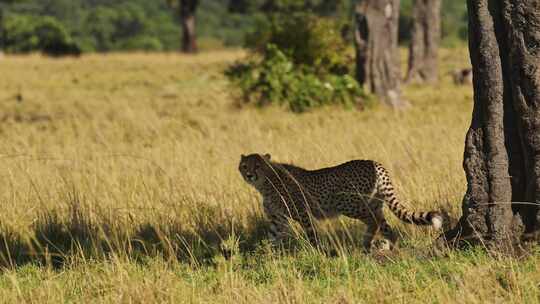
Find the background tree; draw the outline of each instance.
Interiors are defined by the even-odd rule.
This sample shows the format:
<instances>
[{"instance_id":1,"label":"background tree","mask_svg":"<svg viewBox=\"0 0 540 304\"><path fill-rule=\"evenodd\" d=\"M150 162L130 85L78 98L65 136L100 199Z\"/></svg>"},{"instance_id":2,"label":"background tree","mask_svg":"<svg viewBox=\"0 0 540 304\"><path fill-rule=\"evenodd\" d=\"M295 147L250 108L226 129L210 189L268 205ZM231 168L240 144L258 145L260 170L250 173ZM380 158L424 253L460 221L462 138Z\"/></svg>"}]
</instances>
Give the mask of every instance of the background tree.
<instances>
[{"instance_id":1,"label":"background tree","mask_svg":"<svg viewBox=\"0 0 540 304\"><path fill-rule=\"evenodd\" d=\"M195 13L199 2L198 0L180 0L180 16L183 30L182 43L182 49L184 52L191 53L197 52L196 33L195 27L196 25Z\"/></svg>"},{"instance_id":2,"label":"background tree","mask_svg":"<svg viewBox=\"0 0 540 304\"><path fill-rule=\"evenodd\" d=\"M400 0L365 0L357 4L355 12L356 72L357 80L387 104L393 107L401 107L407 103L401 98L400 87L400 62L398 44L398 27Z\"/></svg>"},{"instance_id":3,"label":"background tree","mask_svg":"<svg viewBox=\"0 0 540 304\"><path fill-rule=\"evenodd\" d=\"M0 2L0 54L3 53L4 49L4 25L3 27L4 21L4 3L2 2Z\"/></svg>"},{"instance_id":4,"label":"background tree","mask_svg":"<svg viewBox=\"0 0 540 304\"><path fill-rule=\"evenodd\" d=\"M181 50L186 53L195 53L198 49L197 45L196 32L196 11L199 4L199 0L168 0L170 5L177 10L179 18L182 28L182 35Z\"/></svg>"},{"instance_id":5,"label":"background tree","mask_svg":"<svg viewBox=\"0 0 540 304\"><path fill-rule=\"evenodd\" d=\"M471 61L473 66L474 102L472 121L465 140L464 166L468 187L463 202L463 214L457 226L446 233L446 239L459 245L464 241L486 244L490 247L510 250L512 246L538 234L540 216L538 205L540 201L540 117L540 13L540 0L506 0L500 1L478 0L468 0L469 20L469 44Z\"/></svg>"},{"instance_id":6,"label":"background tree","mask_svg":"<svg viewBox=\"0 0 540 304\"><path fill-rule=\"evenodd\" d=\"M428 82L432 83L437 80L438 66L437 54L439 46L441 23L440 13L441 9L441 0L414 0L413 15L411 34L411 38L409 50L407 81Z\"/></svg>"},{"instance_id":7,"label":"background tree","mask_svg":"<svg viewBox=\"0 0 540 304\"><path fill-rule=\"evenodd\" d=\"M4 18L6 11L8 5L13 3L17 1L15 0L0 0L0 54L4 52L5 42L5 29L4 24L5 20Z\"/></svg>"},{"instance_id":8,"label":"background tree","mask_svg":"<svg viewBox=\"0 0 540 304\"><path fill-rule=\"evenodd\" d=\"M142 50L149 51L172 51L181 49L182 36L182 28L179 24L179 0L150 1L146 0L0 0L5 6L7 12L4 16L4 22L19 32L34 28L21 20L34 23L46 17L54 17L76 45L84 52L97 52ZM246 34L262 29L261 23L268 18L269 13L265 4L283 8L300 7L320 17L334 18L341 23L348 23L356 1L352 0L233 0L206 0L199 2L196 11L197 47L209 49L227 46L244 46ZM442 43L446 46L460 45L466 38L466 6L458 1L442 1ZM412 0L400 0L400 42L404 43L410 41L410 31L413 9ZM5 52L17 52L25 47L11 44L26 40L15 40L5 47ZM347 39L353 40L352 31L344 31Z\"/></svg>"},{"instance_id":9,"label":"background tree","mask_svg":"<svg viewBox=\"0 0 540 304\"><path fill-rule=\"evenodd\" d=\"M18 5L27 3L31 3L29 1L23 0L0 0L0 53L4 53L6 46L6 39L7 39L6 35L7 31L6 26L6 19L7 11L10 6Z\"/></svg>"}]
</instances>

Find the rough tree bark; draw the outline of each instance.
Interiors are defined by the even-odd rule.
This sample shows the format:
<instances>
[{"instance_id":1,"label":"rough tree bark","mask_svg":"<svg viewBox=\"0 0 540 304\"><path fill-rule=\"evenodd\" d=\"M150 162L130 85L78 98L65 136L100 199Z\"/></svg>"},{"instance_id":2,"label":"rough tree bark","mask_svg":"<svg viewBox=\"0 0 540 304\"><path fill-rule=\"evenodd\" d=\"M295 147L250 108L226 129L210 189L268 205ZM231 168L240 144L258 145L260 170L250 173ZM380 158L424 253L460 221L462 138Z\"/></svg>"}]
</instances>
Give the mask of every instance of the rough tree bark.
<instances>
[{"instance_id":1,"label":"rough tree bark","mask_svg":"<svg viewBox=\"0 0 540 304\"><path fill-rule=\"evenodd\" d=\"M433 83L437 81L438 71L437 60L437 56L439 44L441 27L440 25L441 21L440 15L441 5L441 0L414 0L413 20L411 36L411 40L409 48L408 69L406 81L423 82Z\"/></svg>"},{"instance_id":2,"label":"rough tree bark","mask_svg":"<svg viewBox=\"0 0 540 304\"><path fill-rule=\"evenodd\" d=\"M463 215L455 228L445 233L445 238L453 244L480 243L492 248L510 250L525 240L538 239L540 217L538 205L540 201L540 0L468 0L469 22L469 44L471 61L473 66L474 104L471 125L465 139L464 165L468 186L462 205Z\"/></svg>"},{"instance_id":3,"label":"rough tree bark","mask_svg":"<svg viewBox=\"0 0 540 304\"><path fill-rule=\"evenodd\" d=\"M407 104L401 97L400 86L400 59L398 45L398 24L400 0L362 0L356 7L355 17L356 75L358 81L372 93L379 97L384 102L393 107L400 107Z\"/></svg>"},{"instance_id":4,"label":"rough tree bark","mask_svg":"<svg viewBox=\"0 0 540 304\"><path fill-rule=\"evenodd\" d=\"M195 15L199 0L181 0L179 7L180 19L182 27L182 51L186 53L196 53L198 50L196 40L196 20Z\"/></svg>"}]
</instances>

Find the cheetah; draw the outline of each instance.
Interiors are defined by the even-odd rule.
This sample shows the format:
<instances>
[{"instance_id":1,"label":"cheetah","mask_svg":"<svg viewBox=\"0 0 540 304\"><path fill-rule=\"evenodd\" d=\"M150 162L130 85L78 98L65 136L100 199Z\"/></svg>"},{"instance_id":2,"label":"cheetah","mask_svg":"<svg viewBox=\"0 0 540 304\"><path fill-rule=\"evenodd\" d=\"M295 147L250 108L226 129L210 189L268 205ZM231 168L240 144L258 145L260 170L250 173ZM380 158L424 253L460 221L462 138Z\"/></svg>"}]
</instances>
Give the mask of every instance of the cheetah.
<instances>
[{"instance_id":1,"label":"cheetah","mask_svg":"<svg viewBox=\"0 0 540 304\"><path fill-rule=\"evenodd\" d=\"M317 235L312 220L330 218L341 215L360 220L367 225L367 230L364 236L363 245L365 251L370 251L374 237L380 232L386 242L386 249L393 247L397 239L397 234L386 221L383 214L383 203L387 204L390 210L402 221L419 225L430 225L437 230L441 228L443 221L441 213L435 211L425 212L413 212L401 205L395 193L394 188L387 171L381 164L371 160L354 160L332 167L315 170L308 170L289 164L273 162L269 154L252 154L241 156L239 171L246 182L252 186L262 195L264 212L270 221L270 240L274 243L279 243L290 231L289 220L293 220L299 223L306 233L309 240L312 244L317 244Z\"/></svg>"}]
</instances>

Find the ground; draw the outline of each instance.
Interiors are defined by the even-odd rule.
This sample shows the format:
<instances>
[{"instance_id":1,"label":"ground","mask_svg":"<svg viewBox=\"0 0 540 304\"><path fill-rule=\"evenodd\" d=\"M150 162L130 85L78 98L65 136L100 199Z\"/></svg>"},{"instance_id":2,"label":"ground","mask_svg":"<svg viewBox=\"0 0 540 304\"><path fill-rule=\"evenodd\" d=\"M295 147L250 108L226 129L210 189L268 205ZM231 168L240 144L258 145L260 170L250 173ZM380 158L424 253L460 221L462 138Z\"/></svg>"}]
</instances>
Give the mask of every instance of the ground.
<instances>
[{"instance_id":1,"label":"ground","mask_svg":"<svg viewBox=\"0 0 540 304\"><path fill-rule=\"evenodd\" d=\"M414 210L446 209L454 218L460 215L460 204L466 185L461 164L465 137L472 110L472 87L452 85L449 71L469 65L466 49L441 50L441 82L434 86L407 85L403 90L412 107L398 112L380 105L360 112L331 106L298 115L276 107L263 109L240 105L237 90L229 85L221 73L228 64L244 56L242 51L229 50L190 56L174 54L130 54L90 55L77 59L50 59L34 56L0 58L0 203L3 209L0 227L0 302L58 303L62 302L145 303L158 302L187 303L363 303L367 302L446 303L540 303L540 252L520 258L494 257L479 249L436 253L430 243L439 235L432 230L399 223L389 212L387 216L402 234L398 249L385 256L363 254L360 247L364 225L344 218L324 225L327 244L336 248L337 255L319 254L300 240L285 250L271 250L266 243L259 195L242 180L237 168L241 153L271 153L273 159L310 168L328 167L352 159L374 159L385 165L392 174L400 197Z\"/></svg>"}]
</instances>

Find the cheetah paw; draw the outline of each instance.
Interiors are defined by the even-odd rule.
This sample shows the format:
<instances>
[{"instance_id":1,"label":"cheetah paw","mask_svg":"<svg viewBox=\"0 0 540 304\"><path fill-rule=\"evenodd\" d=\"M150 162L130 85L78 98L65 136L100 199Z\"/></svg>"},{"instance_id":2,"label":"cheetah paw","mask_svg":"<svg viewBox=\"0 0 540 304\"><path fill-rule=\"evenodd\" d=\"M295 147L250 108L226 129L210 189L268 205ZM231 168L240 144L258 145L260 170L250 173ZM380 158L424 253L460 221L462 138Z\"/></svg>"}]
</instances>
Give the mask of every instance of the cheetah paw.
<instances>
[{"instance_id":1,"label":"cheetah paw","mask_svg":"<svg viewBox=\"0 0 540 304\"><path fill-rule=\"evenodd\" d=\"M374 242L373 246L377 251L389 251L391 248L391 244L389 240L383 239L381 239Z\"/></svg>"}]
</instances>

